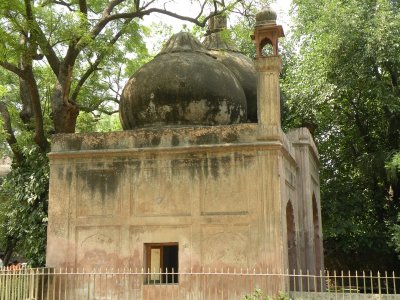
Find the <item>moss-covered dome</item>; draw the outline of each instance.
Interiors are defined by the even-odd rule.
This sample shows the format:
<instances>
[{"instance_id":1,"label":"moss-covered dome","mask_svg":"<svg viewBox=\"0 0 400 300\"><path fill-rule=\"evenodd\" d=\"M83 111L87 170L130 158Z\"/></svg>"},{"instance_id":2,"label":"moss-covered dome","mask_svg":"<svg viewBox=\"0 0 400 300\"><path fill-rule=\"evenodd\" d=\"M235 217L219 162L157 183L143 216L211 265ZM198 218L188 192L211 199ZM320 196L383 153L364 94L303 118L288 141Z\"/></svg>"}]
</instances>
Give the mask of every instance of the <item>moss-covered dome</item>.
<instances>
[{"instance_id":1,"label":"moss-covered dome","mask_svg":"<svg viewBox=\"0 0 400 300\"><path fill-rule=\"evenodd\" d=\"M157 125L220 125L246 122L247 116L246 98L242 87L239 82L229 69L207 53L198 40L185 31L171 37L161 52L151 61L139 69L129 80L122 93L120 107L120 115L123 129L131 129L139 127Z\"/></svg>"}]
</instances>

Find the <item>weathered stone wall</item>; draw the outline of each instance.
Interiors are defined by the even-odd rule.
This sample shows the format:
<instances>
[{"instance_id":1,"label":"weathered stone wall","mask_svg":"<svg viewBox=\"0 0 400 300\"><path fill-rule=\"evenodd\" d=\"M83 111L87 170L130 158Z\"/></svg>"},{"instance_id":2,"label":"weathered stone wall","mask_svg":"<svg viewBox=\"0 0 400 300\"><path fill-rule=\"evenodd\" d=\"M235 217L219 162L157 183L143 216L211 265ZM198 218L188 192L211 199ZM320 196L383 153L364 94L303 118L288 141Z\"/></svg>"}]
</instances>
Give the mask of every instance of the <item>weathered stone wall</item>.
<instances>
[{"instance_id":1,"label":"weathered stone wall","mask_svg":"<svg viewBox=\"0 0 400 300\"><path fill-rule=\"evenodd\" d=\"M53 138L50 159L51 165L47 265L52 267L107 268L145 268L145 243L179 243L179 272L186 272L219 268L229 269L252 268L281 272L289 269L286 214L288 202L292 204L296 233L296 266L302 267L309 263L302 255L312 241L309 212L310 206L304 207L303 194L309 195L312 188L317 188L318 182L313 187L309 168L315 160L311 145L307 148L309 152L301 153L284 136L284 141L256 141L257 124L243 124L227 126L203 127L173 127L98 134L57 135ZM284 290L287 283L281 280L268 282L267 290L276 291ZM308 167L305 174L301 169L302 165ZM302 159L300 166L295 159Z\"/></svg>"},{"instance_id":2,"label":"weathered stone wall","mask_svg":"<svg viewBox=\"0 0 400 300\"><path fill-rule=\"evenodd\" d=\"M298 202L297 217L300 221L298 225L298 244L297 242L299 264L297 269L308 270L312 273L317 274L324 270L322 236L321 212L320 197L319 168L319 162L317 149L310 133L307 128L299 128L289 132L288 137L291 142L295 152L296 161L298 166L297 177L297 188Z\"/></svg>"}]
</instances>

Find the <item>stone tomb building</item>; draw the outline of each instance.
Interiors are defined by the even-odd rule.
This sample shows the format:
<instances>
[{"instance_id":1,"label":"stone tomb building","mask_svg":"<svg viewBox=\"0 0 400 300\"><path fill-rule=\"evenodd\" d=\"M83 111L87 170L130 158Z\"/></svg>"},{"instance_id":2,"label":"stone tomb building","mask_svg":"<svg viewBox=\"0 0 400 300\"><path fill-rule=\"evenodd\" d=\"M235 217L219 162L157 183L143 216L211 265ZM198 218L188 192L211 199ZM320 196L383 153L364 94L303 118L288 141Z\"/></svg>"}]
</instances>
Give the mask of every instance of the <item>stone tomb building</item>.
<instances>
[{"instance_id":1,"label":"stone tomb building","mask_svg":"<svg viewBox=\"0 0 400 300\"><path fill-rule=\"evenodd\" d=\"M227 42L222 39L218 30L211 34L202 45L188 33L180 33L173 36L160 53L131 77L123 92L120 109L124 132L54 135L50 155L50 188L47 263L48 267L97 268L166 269L177 272L197 272L210 269L260 269L264 271L309 270L313 273L323 269L318 152L310 132L304 127L284 133L281 128L279 78L281 59L278 53L278 38L283 36L282 28L275 23L276 15L267 10L259 13L254 34L257 56L254 62L238 52ZM288 290L288 282L277 280L264 288L274 292ZM267 44L272 46L272 55L263 55L262 48ZM153 280L161 282L166 279L155 275ZM174 283L183 285L176 276Z\"/></svg>"}]
</instances>

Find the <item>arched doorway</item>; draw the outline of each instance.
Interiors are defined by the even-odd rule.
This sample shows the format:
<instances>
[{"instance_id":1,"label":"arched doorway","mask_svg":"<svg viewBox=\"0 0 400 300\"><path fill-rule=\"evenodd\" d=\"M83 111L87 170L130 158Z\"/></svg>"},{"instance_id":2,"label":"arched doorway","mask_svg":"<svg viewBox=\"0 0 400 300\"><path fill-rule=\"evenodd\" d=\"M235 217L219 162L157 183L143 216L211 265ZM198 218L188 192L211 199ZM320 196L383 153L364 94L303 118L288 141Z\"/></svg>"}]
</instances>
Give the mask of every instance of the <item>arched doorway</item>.
<instances>
[{"instance_id":1,"label":"arched doorway","mask_svg":"<svg viewBox=\"0 0 400 300\"><path fill-rule=\"evenodd\" d=\"M316 275L318 275L323 271L322 268L322 256L321 241L319 220L318 207L315 195L314 193L312 197L313 217L314 239L315 264L315 267Z\"/></svg>"},{"instance_id":2,"label":"arched doorway","mask_svg":"<svg viewBox=\"0 0 400 300\"><path fill-rule=\"evenodd\" d=\"M294 216L294 214L293 207L289 199L286 208L286 213L287 235L287 240L288 258L288 262L289 274L294 274L297 268L297 264L296 243L296 236ZM294 276L290 278L290 288L292 291L295 286L295 280Z\"/></svg>"}]
</instances>

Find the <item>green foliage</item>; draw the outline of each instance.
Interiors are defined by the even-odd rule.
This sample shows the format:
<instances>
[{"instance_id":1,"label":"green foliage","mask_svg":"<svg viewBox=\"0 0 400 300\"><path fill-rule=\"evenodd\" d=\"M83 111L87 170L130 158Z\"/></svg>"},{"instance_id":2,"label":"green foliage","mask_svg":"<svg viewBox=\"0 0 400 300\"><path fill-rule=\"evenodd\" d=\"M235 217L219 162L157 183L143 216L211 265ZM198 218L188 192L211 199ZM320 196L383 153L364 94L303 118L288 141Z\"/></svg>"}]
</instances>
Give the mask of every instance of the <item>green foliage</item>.
<instances>
[{"instance_id":1,"label":"green foliage","mask_svg":"<svg viewBox=\"0 0 400 300\"><path fill-rule=\"evenodd\" d=\"M92 113L81 113L78 118L77 132L102 132L121 131L122 129L118 114L106 115L99 118L94 117Z\"/></svg>"},{"instance_id":2,"label":"green foliage","mask_svg":"<svg viewBox=\"0 0 400 300\"><path fill-rule=\"evenodd\" d=\"M400 65L399 55L400 35L400 13L395 2L387 0L370 1L310 0L294 0L295 22L290 68L286 69L283 87L286 103L287 123L289 127L306 126L313 129L320 153L322 214L327 266L341 269L372 268L394 268L398 262L395 258L391 237L400 204L400 187L388 177L385 167L387 160L400 147L400 92L398 84Z\"/></svg>"},{"instance_id":3,"label":"green foliage","mask_svg":"<svg viewBox=\"0 0 400 300\"><path fill-rule=\"evenodd\" d=\"M171 28L162 23L146 27L141 19L156 10L174 12L173 1L138 1L124 0L113 3L107 0L55 1L10 0L0 2L0 91L1 111L0 118L8 128L0 128L0 154L15 155L12 170L1 186L2 196L0 218L0 245L10 256L14 247L34 265L42 265L44 260L45 232L48 184L48 163L45 155L49 148L50 135L54 133L122 130L117 113L122 87L128 78L160 49L166 37L171 35ZM204 0L204 5L197 6L199 13L195 22L204 20L211 10L233 9L233 0L220 2ZM155 49L148 50L145 41L150 39L157 40ZM33 144L38 145L40 150L31 148Z\"/></svg>"},{"instance_id":4,"label":"green foliage","mask_svg":"<svg viewBox=\"0 0 400 300\"><path fill-rule=\"evenodd\" d=\"M389 178L392 180L393 184L399 184L400 164L400 152L398 152L393 155L393 157L387 162L386 166L388 173ZM398 216L398 220L397 224L394 225L393 232L393 241L395 246L398 253L400 253L400 213ZM393 197L393 191L391 188L390 192Z\"/></svg>"},{"instance_id":5,"label":"green foliage","mask_svg":"<svg viewBox=\"0 0 400 300\"><path fill-rule=\"evenodd\" d=\"M313 129L319 148L322 166L321 171L322 215L327 266L337 268L392 268L396 263L391 237L400 203L400 192L398 186L393 185L385 170L385 162L392 152L400 148L400 95L397 80L400 68L400 62L397 48L400 43L400 13L393 3L387 0L369 1L309 0L294 0L295 25L291 66L287 70L283 85L289 126L306 126Z\"/></svg>"},{"instance_id":6,"label":"green foliage","mask_svg":"<svg viewBox=\"0 0 400 300\"><path fill-rule=\"evenodd\" d=\"M250 37L254 31L254 20L242 20L234 25L231 29L231 39L235 44L239 51L251 58L255 58L255 46L253 42Z\"/></svg>"},{"instance_id":7,"label":"green foliage","mask_svg":"<svg viewBox=\"0 0 400 300\"><path fill-rule=\"evenodd\" d=\"M277 296L273 297L265 295L263 291L261 289L257 289L250 295L246 295L244 298L244 300L289 300L291 299L287 294L283 293L281 293Z\"/></svg>"},{"instance_id":8,"label":"green foliage","mask_svg":"<svg viewBox=\"0 0 400 300\"><path fill-rule=\"evenodd\" d=\"M395 183L398 183L398 178L400 171L400 152L396 153L395 153L390 160L386 163L386 167L388 174L389 178Z\"/></svg>"},{"instance_id":9,"label":"green foliage","mask_svg":"<svg viewBox=\"0 0 400 300\"><path fill-rule=\"evenodd\" d=\"M44 266L45 260L46 231L47 227L47 216L49 173L48 158L35 147L25 147L23 150L26 159L22 164L17 167L14 164L10 173L2 180L0 187L0 246L3 250L7 248L7 239L12 237L18 240L15 250L20 255L26 258L28 262L31 266Z\"/></svg>"}]
</instances>

